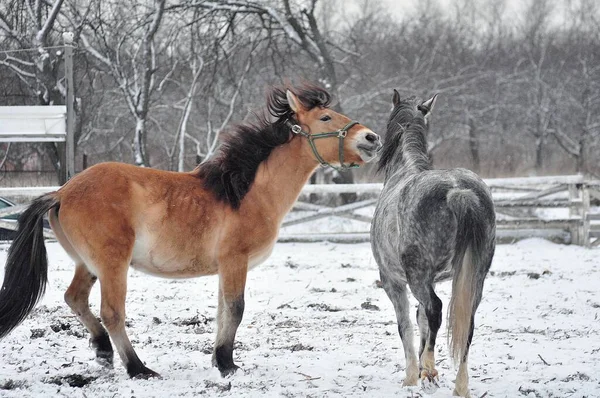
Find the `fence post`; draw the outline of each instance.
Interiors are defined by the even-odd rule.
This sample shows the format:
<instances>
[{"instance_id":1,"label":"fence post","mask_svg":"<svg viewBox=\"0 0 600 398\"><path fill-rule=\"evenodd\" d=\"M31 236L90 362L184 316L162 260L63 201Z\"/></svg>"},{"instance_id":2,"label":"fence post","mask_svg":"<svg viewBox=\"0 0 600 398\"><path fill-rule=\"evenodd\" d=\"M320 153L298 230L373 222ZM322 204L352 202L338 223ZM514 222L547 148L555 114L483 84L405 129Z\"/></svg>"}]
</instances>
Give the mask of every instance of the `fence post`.
<instances>
[{"instance_id":1,"label":"fence post","mask_svg":"<svg viewBox=\"0 0 600 398\"><path fill-rule=\"evenodd\" d=\"M578 219L581 214L581 211L578 205L581 199L580 192L581 188L581 184L574 184L572 183L567 185L568 189L569 213L569 218L577 217ZM571 223L569 228L571 236L571 243L577 245L582 246L584 241L583 240L583 222L579 222L575 224Z\"/></svg>"},{"instance_id":2,"label":"fence post","mask_svg":"<svg viewBox=\"0 0 600 398\"><path fill-rule=\"evenodd\" d=\"M573 225L572 222L569 226L569 230L571 237L571 244L580 245L580 235L581 229L579 225L580 224Z\"/></svg>"},{"instance_id":3,"label":"fence post","mask_svg":"<svg viewBox=\"0 0 600 398\"><path fill-rule=\"evenodd\" d=\"M582 236L583 246L588 248L591 247L590 228L590 219L589 221L588 216L590 209L590 193L588 185L585 182L582 186L582 208L581 212L582 216Z\"/></svg>"},{"instance_id":4,"label":"fence post","mask_svg":"<svg viewBox=\"0 0 600 398\"><path fill-rule=\"evenodd\" d=\"M576 184L568 184L568 188L569 210L569 216L572 217L580 214L577 207L574 203L579 197L578 189Z\"/></svg>"},{"instance_id":5,"label":"fence post","mask_svg":"<svg viewBox=\"0 0 600 398\"><path fill-rule=\"evenodd\" d=\"M67 95L66 99L67 115L66 126L67 128L65 157L66 163L66 182L75 175L75 146L74 137L75 123L74 100L73 64L73 32L63 32L63 38L65 46L65 74L67 85Z\"/></svg>"}]
</instances>

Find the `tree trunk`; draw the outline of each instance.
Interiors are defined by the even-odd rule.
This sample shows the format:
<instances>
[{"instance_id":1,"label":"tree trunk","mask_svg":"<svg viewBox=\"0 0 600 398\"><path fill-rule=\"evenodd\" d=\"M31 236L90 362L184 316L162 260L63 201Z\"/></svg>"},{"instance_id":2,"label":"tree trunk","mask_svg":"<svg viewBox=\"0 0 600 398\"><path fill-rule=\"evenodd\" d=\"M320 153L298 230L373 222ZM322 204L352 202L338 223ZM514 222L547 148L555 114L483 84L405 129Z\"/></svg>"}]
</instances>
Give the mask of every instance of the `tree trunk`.
<instances>
[{"instance_id":1,"label":"tree trunk","mask_svg":"<svg viewBox=\"0 0 600 398\"><path fill-rule=\"evenodd\" d=\"M179 138L179 143L178 164L177 171L182 172L185 170L185 128L183 128Z\"/></svg>"},{"instance_id":2,"label":"tree trunk","mask_svg":"<svg viewBox=\"0 0 600 398\"><path fill-rule=\"evenodd\" d=\"M134 162L137 166L146 167L147 163L145 147L146 121L145 118L138 117L136 121L135 135L133 145L133 150Z\"/></svg>"},{"instance_id":3,"label":"tree trunk","mask_svg":"<svg viewBox=\"0 0 600 398\"><path fill-rule=\"evenodd\" d=\"M576 171L577 173L581 173L585 171L585 160L584 156L585 144L585 139L581 138L579 141L578 149L578 153L576 161Z\"/></svg>"},{"instance_id":4,"label":"tree trunk","mask_svg":"<svg viewBox=\"0 0 600 398\"><path fill-rule=\"evenodd\" d=\"M537 175L541 175L543 167L543 139L540 135L540 137L537 137L536 141L535 162L535 171Z\"/></svg>"},{"instance_id":5,"label":"tree trunk","mask_svg":"<svg viewBox=\"0 0 600 398\"><path fill-rule=\"evenodd\" d=\"M57 82L59 77L56 73L56 68L53 62L59 62L56 60L52 60L45 50L41 51L41 55L36 58L36 77L37 83L42 87L38 94L39 104L44 106L51 105L62 105L66 103L63 95L57 88ZM51 162L55 170L58 180L59 185L63 185L66 181L65 164L61 156L64 151L62 144L56 143L47 143L46 145Z\"/></svg>"},{"instance_id":6,"label":"tree trunk","mask_svg":"<svg viewBox=\"0 0 600 398\"><path fill-rule=\"evenodd\" d=\"M480 152L477 127L475 121L473 117L469 117L468 125L469 127L469 146L471 154L473 171L479 173L481 169L480 156Z\"/></svg>"}]
</instances>

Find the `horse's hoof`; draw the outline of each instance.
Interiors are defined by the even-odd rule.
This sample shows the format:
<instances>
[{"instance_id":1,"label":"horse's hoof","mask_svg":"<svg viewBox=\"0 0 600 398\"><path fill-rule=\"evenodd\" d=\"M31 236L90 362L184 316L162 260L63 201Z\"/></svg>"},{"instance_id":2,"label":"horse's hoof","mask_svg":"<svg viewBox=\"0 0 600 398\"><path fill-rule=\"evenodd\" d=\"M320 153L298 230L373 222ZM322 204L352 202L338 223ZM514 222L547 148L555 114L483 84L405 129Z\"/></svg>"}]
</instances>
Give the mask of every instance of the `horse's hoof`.
<instances>
[{"instance_id":1,"label":"horse's hoof","mask_svg":"<svg viewBox=\"0 0 600 398\"><path fill-rule=\"evenodd\" d=\"M96 361L104 366L108 366L112 367L113 363L114 351L113 353L112 347L108 347L111 349L102 349L95 347Z\"/></svg>"},{"instance_id":2,"label":"horse's hoof","mask_svg":"<svg viewBox=\"0 0 600 398\"><path fill-rule=\"evenodd\" d=\"M153 379L162 379L162 376L159 374L155 372L151 372L153 373L147 373L139 374L133 378L146 380Z\"/></svg>"},{"instance_id":3,"label":"horse's hoof","mask_svg":"<svg viewBox=\"0 0 600 398\"><path fill-rule=\"evenodd\" d=\"M454 388L453 395L454 396L455 396L467 398L471 398L470 392L467 389L467 391L463 393L459 392L455 389Z\"/></svg>"},{"instance_id":4,"label":"horse's hoof","mask_svg":"<svg viewBox=\"0 0 600 398\"><path fill-rule=\"evenodd\" d=\"M102 366L108 368L113 368L113 353L112 351L108 352L97 351L96 354L96 362Z\"/></svg>"},{"instance_id":5,"label":"horse's hoof","mask_svg":"<svg viewBox=\"0 0 600 398\"><path fill-rule=\"evenodd\" d=\"M437 381L438 377L438 373L435 369L430 371L424 370L421 373L421 386L424 392L428 394L433 394L439 389L439 385Z\"/></svg>"},{"instance_id":6,"label":"horse's hoof","mask_svg":"<svg viewBox=\"0 0 600 398\"><path fill-rule=\"evenodd\" d=\"M145 379L145 380L153 378L162 379L162 376L159 374L146 367L144 367L134 373L130 372L128 372L131 378L140 379Z\"/></svg>"},{"instance_id":7,"label":"horse's hoof","mask_svg":"<svg viewBox=\"0 0 600 398\"><path fill-rule=\"evenodd\" d=\"M239 369L240 369L239 366L238 366L234 364L232 367L226 368L220 368L219 370L221 374L222 377L227 377L233 374Z\"/></svg>"},{"instance_id":8,"label":"horse's hoof","mask_svg":"<svg viewBox=\"0 0 600 398\"><path fill-rule=\"evenodd\" d=\"M421 379L423 380L428 379L431 381L438 378L438 371L434 369L430 370L424 369L421 372Z\"/></svg>"},{"instance_id":9,"label":"horse's hoof","mask_svg":"<svg viewBox=\"0 0 600 398\"><path fill-rule=\"evenodd\" d=\"M421 386L423 391L428 394L432 394L436 392L439 388L439 386L438 382L434 379L429 379L425 378L427 379L422 380Z\"/></svg>"}]
</instances>

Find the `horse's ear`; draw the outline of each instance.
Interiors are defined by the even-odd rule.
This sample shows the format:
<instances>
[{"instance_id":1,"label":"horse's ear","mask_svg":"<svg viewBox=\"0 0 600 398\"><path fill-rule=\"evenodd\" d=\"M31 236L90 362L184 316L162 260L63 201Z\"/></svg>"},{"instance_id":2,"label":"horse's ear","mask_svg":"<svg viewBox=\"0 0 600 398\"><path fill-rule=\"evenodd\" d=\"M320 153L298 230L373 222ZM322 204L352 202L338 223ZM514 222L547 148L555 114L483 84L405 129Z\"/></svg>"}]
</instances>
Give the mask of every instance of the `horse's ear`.
<instances>
[{"instance_id":1,"label":"horse's ear","mask_svg":"<svg viewBox=\"0 0 600 398\"><path fill-rule=\"evenodd\" d=\"M394 106L397 106L400 102L400 96L399 92L395 89L393 90L394 92L392 101Z\"/></svg>"},{"instance_id":2,"label":"horse's ear","mask_svg":"<svg viewBox=\"0 0 600 398\"><path fill-rule=\"evenodd\" d=\"M435 105L435 103L438 95L437 93L431 98L423 102L418 106L418 110L422 112L424 116L426 116L430 115Z\"/></svg>"},{"instance_id":3,"label":"horse's ear","mask_svg":"<svg viewBox=\"0 0 600 398\"><path fill-rule=\"evenodd\" d=\"M291 110L296 114L303 110L303 108L300 102L296 96L297 95L293 94L290 90L287 90L286 93L287 100Z\"/></svg>"}]
</instances>

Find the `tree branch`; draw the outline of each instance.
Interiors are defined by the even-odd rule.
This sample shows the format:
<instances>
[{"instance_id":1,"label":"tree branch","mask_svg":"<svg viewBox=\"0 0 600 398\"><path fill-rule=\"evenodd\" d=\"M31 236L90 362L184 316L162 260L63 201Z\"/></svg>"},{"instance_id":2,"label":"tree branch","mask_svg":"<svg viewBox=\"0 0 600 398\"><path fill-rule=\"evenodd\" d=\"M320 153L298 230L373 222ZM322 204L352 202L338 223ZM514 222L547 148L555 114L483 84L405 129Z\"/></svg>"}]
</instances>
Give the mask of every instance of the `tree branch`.
<instances>
[{"instance_id":1,"label":"tree branch","mask_svg":"<svg viewBox=\"0 0 600 398\"><path fill-rule=\"evenodd\" d=\"M96 58L98 60L108 66L111 66L112 64L111 60L103 55L90 44L85 34L81 34L81 39L84 47L86 51Z\"/></svg>"},{"instance_id":2,"label":"tree branch","mask_svg":"<svg viewBox=\"0 0 600 398\"><path fill-rule=\"evenodd\" d=\"M56 0L56 1L49 15L40 31L37 32L36 36L36 40L39 45L45 45L48 33L50 32L59 12L63 2L63 0Z\"/></svg>"},{"instance_id":3,"label":"tree branch","mask_svg":"<svg viewBox=\"0 0 600 398\"><path fill-rule=\"evenodd\" d=\"M37 76L33 73L27 72L21 69L15 65L4 60L0 60L0 65L3 65L8 67L18 74L20 76L28 77L30 78L34 78Z\"/></svg>"}]
</instances>

